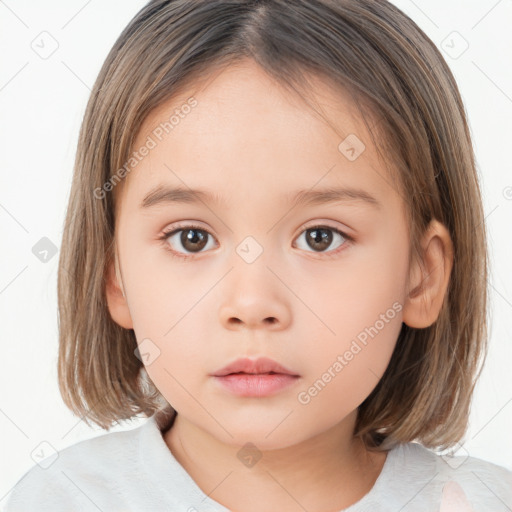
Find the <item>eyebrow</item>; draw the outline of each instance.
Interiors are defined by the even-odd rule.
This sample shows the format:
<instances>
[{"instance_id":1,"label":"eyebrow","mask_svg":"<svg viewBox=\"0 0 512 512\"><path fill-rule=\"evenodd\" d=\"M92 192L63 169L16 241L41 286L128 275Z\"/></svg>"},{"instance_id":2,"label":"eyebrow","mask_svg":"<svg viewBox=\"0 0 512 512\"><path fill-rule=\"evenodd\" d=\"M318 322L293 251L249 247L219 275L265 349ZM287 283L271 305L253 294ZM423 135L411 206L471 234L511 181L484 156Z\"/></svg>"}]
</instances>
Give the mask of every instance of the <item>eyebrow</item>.
<instances>
[{"instance_id":1,"label":"eyebrow","mask_svg":"<svg viewBox=\"0 0 512 512\"><path fill-rule=\"evenodd\" d=\"M373 196L364 190L357 188L345 187L341 188L335 187L315 190L311 189L297 191L284 197L293 207L302 206L309 206L346 201L350 201L365 204L379 210L383 205ZM140 209L148 209L160 205L178 203L196 203L201 202L206 203L210 202L217 205L223 202L221 197L206 190L177 187L171 187L164 185L158 185L148 193L143 199L140 205Z\"/></svg>"}]
</instances>

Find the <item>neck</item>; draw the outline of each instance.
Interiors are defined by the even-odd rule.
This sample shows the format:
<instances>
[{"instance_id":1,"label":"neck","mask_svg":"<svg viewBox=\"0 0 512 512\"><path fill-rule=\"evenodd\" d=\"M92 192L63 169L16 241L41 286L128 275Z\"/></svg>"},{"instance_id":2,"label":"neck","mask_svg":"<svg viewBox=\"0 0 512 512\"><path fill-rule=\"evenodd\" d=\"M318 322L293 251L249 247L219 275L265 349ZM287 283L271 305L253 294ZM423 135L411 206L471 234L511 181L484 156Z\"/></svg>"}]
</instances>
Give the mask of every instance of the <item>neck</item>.
<instances>
[{"instance_id":1,"label":"neck","mask_svg":"<svg viewBox=\"0 0 512 512\"><path fill-rule=\"evenodd\" d=\"M344 509L355 503L371 490L385 462L386 453L367 452L361 440L352 436L357 410L334 427L294 445L272 450L256 451L257 457L249 449L223 443L178 414L172 426L164 435L164 440L175 457L205 494L231 510L239 512L250 512L265 509L288 511L332 512ZM246 462L242 464L239 456Z\"/></svg>"}]
</instances>

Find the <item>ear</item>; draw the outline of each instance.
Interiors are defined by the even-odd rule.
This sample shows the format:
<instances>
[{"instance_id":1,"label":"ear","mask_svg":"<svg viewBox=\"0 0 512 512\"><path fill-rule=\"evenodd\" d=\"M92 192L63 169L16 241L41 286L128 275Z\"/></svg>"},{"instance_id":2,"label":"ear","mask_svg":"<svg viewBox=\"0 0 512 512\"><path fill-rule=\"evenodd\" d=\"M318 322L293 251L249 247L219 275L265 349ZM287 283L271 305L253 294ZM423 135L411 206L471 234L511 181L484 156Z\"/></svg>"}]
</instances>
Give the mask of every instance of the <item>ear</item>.
<instances>
[{"instance_id":1,"label":"ear","mask_svg":"<svg viewBox=\"0 0 512 512\"><path fill-rule=\"evenodd\" d=\"M118 261L116 252L115 260L110 263L107 270L106 291L107 302L109 311L112 318L117 324L126 329L133 329L133 324L124 291L122 280L120 275Z\"/></svg>"},{"instance_id":2,"label":"ear","mask_svg":"<svg viewBox=\"0 0 512 512\"><path fill-rule=\"evenodd\" d=\"M403 322L413 328L427 328L437 320L446 293L453 264L453 244L448 229L441 223L434 219L429 225L423 237L421 244L423 251L421 262L415 261L410 270L409 287L403 311Z\"/></svg>"}]
</instances>

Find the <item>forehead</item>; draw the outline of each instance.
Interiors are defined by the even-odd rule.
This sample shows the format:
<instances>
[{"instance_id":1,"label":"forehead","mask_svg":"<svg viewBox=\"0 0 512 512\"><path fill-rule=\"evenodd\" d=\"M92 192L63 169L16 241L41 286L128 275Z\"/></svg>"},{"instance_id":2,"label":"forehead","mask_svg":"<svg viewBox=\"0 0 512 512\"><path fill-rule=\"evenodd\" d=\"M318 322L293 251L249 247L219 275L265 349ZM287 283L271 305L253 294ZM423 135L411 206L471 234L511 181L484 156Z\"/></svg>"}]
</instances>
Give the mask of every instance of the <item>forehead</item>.
<instances>
[{"instance_id":1,"label":"forehead","mask_svg":"<svg viewBox=\"0 0 512 512\"><path fill-rule=\"evenodd\" d=\"M250 133L262 132L270 134L275 126L284 126L290 132L290 121L293 116L298 123L295 128L304 127L314 117L318 123L329 123L332 130L339 131L339 135L358 132L362 137L366 137L366 128L361 118L361 114L347 91L311 74L304 74L305 82L304 90L296 90L291 86L277 81L251 60L246 60L211 72L194 80L148 114L139 131L138 138L140 139L162 120L167 120L173 112L180 116L180 129L172 132L189 133L194 132L199 128L211 128L212 123L221 123L224 129L227 122L235 123L235 127L243 129L240 136ZM183 116L179 112L192 97L197 101L197 105L190 114ZM188 118L188 123L181 122Z\"/></svg>"},{"instance_id":2,"label":"forehead","mask_svg":"<svg viewBox=\"0 0 512 512\"><path fill-rule=\"evenodd\" d=\"M332 187L342 185L366 189L370 195L381 195L389 185L389 179L371 139L370 133L349 95L312 76L307 76L312 88L305 97L292 92L267 75L259 66L249 61L211 74L192 84L159 106L147 116L131 150L136 151L151 139L155 145L127 176L131 196L140 202L155 185L166 183L181 187L211 190L214 195L228 199L237 195L253 199L264 196L273 190L280 195L300 189Z\"/></svg>"}]
</instances>

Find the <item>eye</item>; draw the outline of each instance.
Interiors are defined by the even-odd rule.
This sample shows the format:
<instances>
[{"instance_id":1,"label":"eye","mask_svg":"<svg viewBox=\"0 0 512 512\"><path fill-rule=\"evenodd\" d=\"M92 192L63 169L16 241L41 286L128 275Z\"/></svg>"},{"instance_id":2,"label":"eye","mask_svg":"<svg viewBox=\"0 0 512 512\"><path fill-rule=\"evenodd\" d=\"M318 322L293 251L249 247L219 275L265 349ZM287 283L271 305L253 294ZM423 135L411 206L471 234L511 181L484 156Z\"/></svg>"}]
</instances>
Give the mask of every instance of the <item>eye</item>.
<instances>
[{"instance_id":1,"label":"eye","mask_svg":"<svg viewBox=\"0 0 512 512\"><path fill-rule=\"evenodd\" d=\"M305 250L308 252L321 252L319 253L327 252L329 257L336 255L345 246L348 241L352 242L353 238L336 228L328 226L318 225L305 229L297 239L299 240L305 236L305 244L313 249L313 251L309 251L304 247L298 247ZM334 237L335 238L341 239L340 243L334 250L326 251L325 249L329 248L333 242Z\"/></svg>"},{"instance_id":2,"label":"eye","mask_svg":"<svg viewBox=\"0 0 512 512\"><path fill-rule=\"evenodd\" d=\"M210 233L198 226L192 225L187 225L185 226L181 226L177 229L174 229L163 232L161 237L159 237L164 243L164 247L174 255L184 258L188 258L189 256L178 251L170 248L170 244L176 244L186 251L190 251L192 253L199 253L207 245L208 237L211 237Z\"/></svg>"},{"instance_id":3,"label":"eye","mask_svg":"<svg viewBox=\"0 0 512 512\"><path fill-rule=\"evenodd\" d=\"M209 232L196 225L186 225L172 228L163 232L159 238L164 244L164 248L169 251L175 256L187 259L203 251L208 246L209 238L213 238ZM314 252L321 253L326 252L328 257L334 256L343 249L347 242L352 242L353 238L336 228L322 225L318 225L303 230L297 240L305 235L306 244L314 250L308 251L303 247L298 247L308 252ZM324 250L331 246L335 237L341 242L335 250L328 251ZM178 249L170 247L175 245ZM341 246L342 249L337 249Z\"/></svg>"}]
</instances>

